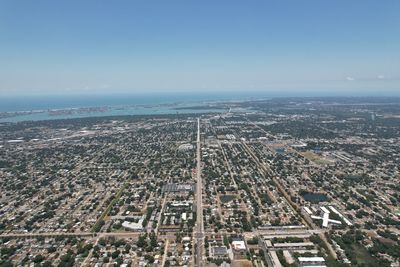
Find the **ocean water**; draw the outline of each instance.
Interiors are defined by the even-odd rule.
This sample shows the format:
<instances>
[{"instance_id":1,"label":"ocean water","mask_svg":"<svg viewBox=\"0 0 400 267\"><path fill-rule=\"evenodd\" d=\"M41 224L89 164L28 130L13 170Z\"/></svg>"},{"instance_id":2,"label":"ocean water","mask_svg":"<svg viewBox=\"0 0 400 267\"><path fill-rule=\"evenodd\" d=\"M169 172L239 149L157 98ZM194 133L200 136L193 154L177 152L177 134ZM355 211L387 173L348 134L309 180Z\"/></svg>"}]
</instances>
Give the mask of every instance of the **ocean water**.
<instances>
[{"instance_id":1,"label":"ocean water","mask_svg":"<svg viewBox=\"0 0 400 267\"><path fill-rule=\"evenodd\" d=\"M200 109L192 109L176 110L175 107L189 107L209 102L224 101L232 101L255 100L277 97L306 97L349 96L362 95L350 91L345 93L334 91L301 91L297 90L287 91L250 91L210 91L154 93L118 94L74 95L62 96L46 96L8 97L0 96L0 122L12 122L46 120L101 116L134 115L157 114L193 113L216 112L223 112L222 110ZM75 112L71 114L65 114L54 116L49 115L49 110L78 108L89 108L91 107L107 107L107 111L101 112ZM29 112L29 114L18 114L18 116L4 116L4 112ZM375 95L365 90L364 95Z\"/></svg>"},{"instance_id":2,"label":"ocean water","mask_svg":"<svg viewBox=\"0 0 400 267\"><path fill-rule=\"evenodd\" d=\"M5 97L0 100L0 112L15 111L22 111L41 110L54 109L73 108L88 107L111 106L138 105L158 104L165 103L171 103L177 101L182 101L189 100L184 97L165 95L157 95L85 95L63 96L39 96L17 97Z\"/></svg>"},{"instance_id":3,"label":"ocean water","mask_svg":"<svg viewBox=\"0 0 400 267\"><path fill-rule=\"evenodd\" d=\"M0 122L12 122L31 121L74 118L102 116L135 115L158 114L193 113L216 112L222 112L222 109L192 109L176 110L177 107L187 107L200 105L209 102L252 99L260 97L249 96L246 92L231 94L226 93L190 93L146 94L85 95L65 96L40 96L18 97L0 97L0 112L26 112L16 116L0 117ZM89 108L92 107L106 107L107 111L79 112L73 112L70 114L50 115L49 110Z\"/></svg>"},{"instance_id":4,"label":"ocean water","mask_svg":"<svg viewBox=\"0 0 400 267\"><path fill-rule=\"evenodd\" d=\"M88 95L32 96L21 97L23 96L11 97L6 97L0 96L0 112L41 110L52 109L89 107L108 106L141 105L157 104L180 103L195 103L211 101L228 100L241 100L275 96L275 94L258 92L230 92L207 92L183 93L179 92L171 93L153 93L131 94L110 94Z\"/></svg>"}]
</instances>

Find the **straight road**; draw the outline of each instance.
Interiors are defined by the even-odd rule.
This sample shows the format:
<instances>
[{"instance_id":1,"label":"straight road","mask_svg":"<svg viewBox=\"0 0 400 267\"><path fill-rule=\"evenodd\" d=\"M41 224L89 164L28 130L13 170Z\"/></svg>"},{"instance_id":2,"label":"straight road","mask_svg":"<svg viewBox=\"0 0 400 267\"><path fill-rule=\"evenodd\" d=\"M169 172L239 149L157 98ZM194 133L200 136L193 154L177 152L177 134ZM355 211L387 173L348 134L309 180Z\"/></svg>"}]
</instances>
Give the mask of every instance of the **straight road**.
<instances>
[{"instance_id":1,"label":"straight road","mask_svg":"<svg viewBox=\"0 0 400 267\"><path fill-rule=\"evenodd\" d=\"M166 239L165 244L164 252L162 260L162 262L161 266L164 267L165 265L166 260L167 256L169 241L170 240Z\"/></svg>"},{"instance_id":2,"label":"straight road","mask_svg":"<svg viewBox=\"0 0 400 267\"><path fill-rule=\"evenodd\" d=\"M75 237L73 236L80 237L86 237L90 238L97 237L101 238L102 237L108 237L131 238L137 238L143 232L103 232L99 233L87 232L48 232L46 233L14 233L2 234L1 233L0 238L24 238L47 237L55 237L62 236L66 237L68 236Z\"/></svg>"},{"instance_id":3,"label":"straight road","mask_svg":"<svg viewBox=\"0 0 400 267\"><path fill-rule=\"evenodd\" d=\"M196 238L196 253L195 266L199 267L203 266L203 245L204 233L203 216L202 193L202 189L201 166L201 153L200 130L200 119L198 119L197 136L197 164L196 171L197 179L196 196L197 218L195 238Z\"/></svg>"},{"instance_id":4,"label":"straight road","mask_svg":"<svg viewBox=\"0 0 400 267\"><path fill-rule=\"evenodd\" d=\"M1 233L0 238L26 238L45 237L50 237L67 236L92 237L96 236L96 233L88 232L48 232L46 233L14 233L2 234Z\"/></svg>"}]
</instances>

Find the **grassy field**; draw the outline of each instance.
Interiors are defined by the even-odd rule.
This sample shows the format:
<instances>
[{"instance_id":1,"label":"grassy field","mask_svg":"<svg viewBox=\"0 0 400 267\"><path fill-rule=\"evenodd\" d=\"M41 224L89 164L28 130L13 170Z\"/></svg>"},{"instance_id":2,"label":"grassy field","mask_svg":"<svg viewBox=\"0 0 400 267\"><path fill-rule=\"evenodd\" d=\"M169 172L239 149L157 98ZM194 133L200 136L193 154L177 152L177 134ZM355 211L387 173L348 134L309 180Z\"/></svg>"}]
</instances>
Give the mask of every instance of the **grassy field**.
<instances>
[{"instance_id":1,"label":"grassy field","mask_svg":"<svg viewBox=\"0 0 400 267\"><path fill-rule=\"evenodd\" d=\"M351 245L355 255L358 264L366 264L367 266L371 265L374 266L378 266L375 258L371 256L369 252L366 249L366 248L358 244L353 244Z\"/></svg>"},{"instance_id":2,"label":"grassy field","mask_svg":"<svg viewBox=\"0 0 400 267\"><path fill-rule=\"evenodd\" d=\"M235 199L237 197L233 195L223 195L221 196L220 197L220 201L223 203L227 203Z\"/></svg>"},{"instance_id":3,"label":"grassy field","mask_svg":"<svg viewBox=\"0 0 400 267\"><path fill-rule=\"evenodd\" d=\"M328 160L322 158L317 154L311 151L308 151L301 153L303 156L309 160L321 165L325 165L332 164L332 162Z\"/></svg>"}]
</instances>

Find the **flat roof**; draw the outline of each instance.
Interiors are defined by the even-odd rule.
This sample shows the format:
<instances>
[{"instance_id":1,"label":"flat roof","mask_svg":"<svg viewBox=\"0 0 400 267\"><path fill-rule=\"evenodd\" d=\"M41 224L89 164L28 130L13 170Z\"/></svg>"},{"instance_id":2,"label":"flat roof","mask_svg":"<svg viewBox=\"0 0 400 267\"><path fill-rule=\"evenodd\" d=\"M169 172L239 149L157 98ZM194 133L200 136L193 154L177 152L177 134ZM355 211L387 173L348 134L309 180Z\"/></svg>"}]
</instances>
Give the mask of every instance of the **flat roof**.
<instances>
[{"instance_id":1,"label":"flat roof","mask_svg":"<svg viewBox=\"0 0 400 267\"><path fill-rule=\"evenodd\" d=\"M327 213L325 212L323 216L323 221L322 226L324 227L328 227L329 217L329 213Z\"/></svg>"},{"instance_id":2,"label":"flat roof","mask_svg":"<svg viewBox=\"0 0 400 267\"><path fill-rule=\"evenodd\" d=\"M233 240L232 245L235 250L245 250L246 248L245 242L243 241L234 241Z\"/></svg>"},{"instance_id":3,"label":"flat roof","mask_svg":"<svg viewBox=\"0 0 400 267\"><path fill-rule=\"evenodd\" d=\"M282 266L277 255L275 251L271 250L273 251L269 251L270 257L271 255L271 260L272 260L275 267L282 267Z\"/></svg>"},{"instance_id":4,"label":"flat roof","mask_svg":"<svg viewBox=\"0 0 400 267\"><path fill-rule=\"evenodd\" d=\"M274 247L297 247L310 246L314 246L314 243L310 242L297 242L295 243L276 243L275 242Z\"/></svg>"},{"instance_id":5,"label":"flat roof","mask_svg":"<svg viewBox=\"0 0 400 267\"><path fill-rule=\"evenodd\" d=\"M322 206L321 207L320 206L321 210L325 211L324 212L329 214L330 212L326 207Z\"/></svg>"},{"instance_id":6,"label":"flat roof","mask_svg":"<svg viewBox=\"0 0 400 267\"><path fill-rule=\"evenodd\" d=\"M312 214L311 210L307 207L303 207L303 208L307 213L311 215Z\"/></svg>"},{"instance_id":7,"label":"flat roof","mask_svg":"<svg viewBox=\"0 0 400 267\"><path fill-rule=\"evenodd\" d=\"M325 261L323 257L300 257L297 259L301 262L325 262Z\"/></svg>"}]
</instances>

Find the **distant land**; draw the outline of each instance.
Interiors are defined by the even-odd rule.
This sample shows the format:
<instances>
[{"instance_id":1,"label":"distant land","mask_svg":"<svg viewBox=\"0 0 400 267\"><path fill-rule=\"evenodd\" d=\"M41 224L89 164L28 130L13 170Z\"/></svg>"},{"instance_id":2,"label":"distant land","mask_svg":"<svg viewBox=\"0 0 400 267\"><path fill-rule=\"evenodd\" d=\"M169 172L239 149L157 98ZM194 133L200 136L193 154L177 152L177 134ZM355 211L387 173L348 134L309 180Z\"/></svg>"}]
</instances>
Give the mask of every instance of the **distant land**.
<instances>
[{"instance_id":1,"label":"distant land","mask_svg":"<svg viewBox=\"0 0 400 267\"><path fill-rule=\"evenodd\" d=\"M160 94L100 95L90 96L86 95L64 96L48 96L10 97L0 98L0 123L13 123L25 121L33 121L95 117L113 116L142 115L180 114L203 113L214 113L233 112L238 111L242 112L248 109L255 110L254 102L272 99L327 98L340 98L340 101L344 103L349 99L361 99L367 102L369 98L374 102L377 100L376 96L323 96L304 93L300 94L273 93L251 92L233 92L229 94L226 92L216 92L212 94L193 93L187 94L182 93L178 94ZM379 101L398 101L400 97L394 96L392 97L378 97ZM234 103L243 103L240 105L234 105ZM246 101L253 104L246 105Z\"/></svg>"},{"instance_id":2,"label":"distant land","mask_svg":"<svg viewBox=\"0 0 400 267\"><path fill-rule=\"evenodd\" d=\"M199 91L187 92L159 92L137 93L125 93L93 94L69 95L65 94L53 95L0 95L0 112L9 112L38 110L91 107L112 106L161 104L182 103L195 103L211 101L230 100L237 101L278 97L370 97L393 97L391 96L400 97L400 89L397 91L381 89L383 90L345 91L328 90L312 91L296 90L288 91L282 90L254 91L250 90L238 91L231 91L227 90L221 91L216 90L212 92L207 91L203 92Z\"/></svg>"}]
</instances>

